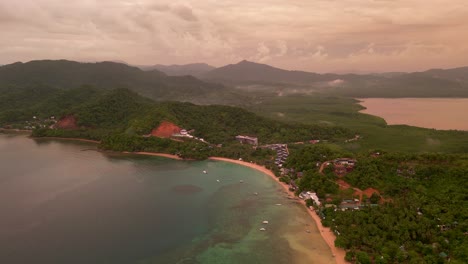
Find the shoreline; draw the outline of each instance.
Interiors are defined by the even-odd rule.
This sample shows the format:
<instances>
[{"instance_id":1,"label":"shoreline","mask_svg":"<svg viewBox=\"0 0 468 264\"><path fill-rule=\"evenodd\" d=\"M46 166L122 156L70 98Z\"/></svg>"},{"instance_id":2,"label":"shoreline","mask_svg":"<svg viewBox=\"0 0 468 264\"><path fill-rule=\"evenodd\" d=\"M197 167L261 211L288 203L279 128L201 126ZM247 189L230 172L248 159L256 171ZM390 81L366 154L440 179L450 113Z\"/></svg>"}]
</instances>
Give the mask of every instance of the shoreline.
<instances>
[{"instance_id":1,"label":"shoreline","mask_svg":"<svg viewBox=\"0 0 468 264\"><path fill-rule=\"evenodd\" d=\"M304 207L305 205L306 210L316 224L322 238L330 248L336 263L339 264L347 264L344 258L346 253L344 249L338 248L333 244L336 238L335 234L328 227L324 227L318 215L314 211L309 209L306 205L305 201L301 199L297 199ZM266 174L267 175L282 186L285 191L291 196L296 197L294 193L289 190L288 185L280 181L278 177L275 176L274 173L263 166L252 163L227 158L219 157L209 157L208 160L228 162L251 168Z\"/></svg>"},{"instance_id":2,"label":"shoreline","mask_svg":"<svg viewBox=\"0 0 468 264\"><path fill-rule=\"evenodd\" d=\"M0 128L0 132L4 132L19 133L32 133L32 130L16 129L12 129Z\"/></svg>"},{"instance_id":3,"label":"shoreline","mask_svg":"<svg viewBox=\"0 0 468 264\"><path fill-rule=\"evenodd\" d=\"M468 126L464 125L468 119L454 118L454 114L467 109L464 102L468 101L468 98L450 97L445 98L441 97L433 97L423 98L419 97L389 98L381 98L354 98L362 109L357 112L359 113L369 115L383 119L388 126L408 126L414 128L442 131L447 131L468 132ZM432 115L430 120L422 117L430 102L435 108L439 107L445 110ZM454 104L455 100L458 103ZM448 101L450 99L450 105Z\"/></svg>"},{"instance_id":4,"label":"shoreline","mask_svg":"<svg viewBox=\"0 0 468 264\"><path fill-rule=\"evenodd\" d=\"M329 227L324 227L318 215L307 207L305 201L301 199L295 199L303 205L308 213L314 221L319 231L322 238L326 243L328 245L337 264L349 264L344 259L346 253L344 249L335 247L334 242L336 237ZM233 159L221 157L210 157L206 160L227 162L251 168L261 172L267 175L281 186L286 192L290 196L297 198L294 193L289 190L288 185L280 181L272 171L261 165ZM176 155L154 152L132 152L124 151L119 153L162 157L177 160L186 160ZM76 138L48 137L31 137L37 139L43 138L48 139L54 139L76 141L99 144L102 143L99 141L86 139Z\"/></svg>"},{"instance_id":5,"label":"shoreline","mask_svg":"<svg viewBox=\"0 0 468 264\"><path fill-rule=\"evenodd\" d=\"M37 139L50 139L61 140L78 141L90 143L99 144L102 142L100 141L88 139L76 138L57 137L32 137L30 138Z\"/></svg>"},{"instance_id":6,"label":"shoreline","mask_svg":"<svg viewBox=\"0 0 468 264\"><path fill-rule=\"evenodd\" d=\"M152 156L163 157L172 159L177 160L183 160L185 159L178 157L180 156L169 154L164 153L150 152L132 152L124 151L120 153L129 154L141 155Z\"/></svg>"},{"instance_id":7,"label":"shoreline","mask_svg":"<svg viewBox=\"0 0 468 264\"><path fill-rule=\"evenodd\" d=\"M100 141L94 140L81 138L77 138L59 137L35 137L31 136L32 132L31 130L10 129L8 129L0 128L0 132L7 132L25 134L30 134L29 138L36 139L48 139L61 140L78 141L90 143L99 144L102 142Z\"/></svg>"}]
</instances>

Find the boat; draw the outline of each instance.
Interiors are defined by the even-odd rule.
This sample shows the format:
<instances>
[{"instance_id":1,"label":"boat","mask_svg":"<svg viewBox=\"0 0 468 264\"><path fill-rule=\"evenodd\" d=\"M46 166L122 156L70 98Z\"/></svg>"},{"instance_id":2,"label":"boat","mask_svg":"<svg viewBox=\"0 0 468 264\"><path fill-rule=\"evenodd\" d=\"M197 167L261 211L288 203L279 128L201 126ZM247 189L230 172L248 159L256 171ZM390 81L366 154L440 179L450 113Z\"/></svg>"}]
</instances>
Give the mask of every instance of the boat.
<instances>
[{"instance_id":1,"label":"boat","mask_svg":"<svg viewBox=\"0 0 468 264\"><path fill-rule=\"evenodd\" d=\"M265 220L261 223L266 224L270 223L266 220Z\"/></svg>"},{"instance_id":2,"label":"boat","mask_svg":"<svg viewBox=\"0 0 468 264\"><path fill-rule=\"evenodd\" d=\"M240 179L240 183L243 183L245 181L241 180Z\"/></svg>"},{"instance_id":3,"label":"boat","mask_svg":"<svg viewBox=\"0 0 468 264\"><path fill-rule=\"evenodd\" d=\"M283 204L278 203L275 205L280 206Z\"/></svg>"},{"instance_id":4,"label":"boat","mask_svg":"<svg viewBox=\"0 0 468 264\"><path fill-rule=\"evenodd\" d=\"M258 230L262 231L266 231L266 229L265 228L261 228Z\"/></svg>"},{"instance_id":5,"label":"boat","mask_svg":"<svg viewBox=\"0 0 468 264\"><path fill-rule=\"evenodd\" d=\"M254 195L258 195L257 191L256 193L255 191Z\"/></svg>"},{"instance_id":6,"label":"boat","mask_svg":"<svg viewBox=\"0 0 468 264\"><path fill-rule=\"evenodd\" d=\"M207 174L207 171L205 170L202 171L204 172L202 173Z\"/></svg>"},{"instance_id":7,"label":"boat","mask_svg":"<svg viewBox=\"0 0 468 264\"><path fill-rule=\"evenodd\" d=\"M220 182L219 178L217 181L218 182Z\"/></svg>"}]
</instances>

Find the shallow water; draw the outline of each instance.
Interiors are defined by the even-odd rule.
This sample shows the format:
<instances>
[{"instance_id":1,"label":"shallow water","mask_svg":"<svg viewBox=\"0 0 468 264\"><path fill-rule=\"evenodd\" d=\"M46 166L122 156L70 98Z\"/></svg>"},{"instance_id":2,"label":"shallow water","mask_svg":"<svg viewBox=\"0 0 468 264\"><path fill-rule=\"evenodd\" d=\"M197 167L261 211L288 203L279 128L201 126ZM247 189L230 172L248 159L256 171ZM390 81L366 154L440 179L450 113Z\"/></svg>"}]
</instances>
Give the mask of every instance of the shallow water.
<instances>
[{"instance_id":1,"label":"shallow water","mask_svg":"<svg viewBox=\"0 0 468 264\"><path fill-rule=\"evenodd\" d=\"M315 225L303 207L287 199L280 186L266 175L251 169L234 164L211 161L195 162L170 160L165 158L102 153L96 151L93 144L41 139L36 140L25 137L0 134L0 263L224 263L334 263L331 252L321 237ZM270 221L265 232L259 231L263 220Z\"/></svg>"},{"instance_id":2,"label":"shallow water","mask_svg":"<svg viewBox=\"0 0 468 264\"><path fill-rule=\"evenodd\" d=\"M368 98L364 99L358 99L361 105L368 108L360 112L378 116L384 118L387 123L391 125L398 124L404 124L414 126L444 130L468 130L468 98L400 98L396 99L390 98Z\"/></svg>"}]
</instances>

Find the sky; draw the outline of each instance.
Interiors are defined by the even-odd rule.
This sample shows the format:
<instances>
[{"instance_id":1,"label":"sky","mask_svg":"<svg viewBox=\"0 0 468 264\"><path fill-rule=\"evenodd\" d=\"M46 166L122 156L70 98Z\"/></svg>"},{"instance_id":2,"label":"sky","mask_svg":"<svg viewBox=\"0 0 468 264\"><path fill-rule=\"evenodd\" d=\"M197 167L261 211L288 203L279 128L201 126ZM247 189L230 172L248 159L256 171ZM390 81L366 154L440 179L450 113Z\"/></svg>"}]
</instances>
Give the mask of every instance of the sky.
<instances>
[{"instance_id":1,"label":"sky","mask_svg":"<svg viewBox=\"0 0 468 264\"><path fill-rule=\"evenodd\" d=\"M207 0L85 0L74 1L53 0L0 0L0 64L43 59L66 59L80 61L123 61L133 65L180 64L203 62L216 66L236 63L244 59L287 69L320 72L351 72L418 71L433 68L445 68L468 66L468 2L464 0Z\"/></svg>"}]
</instances>

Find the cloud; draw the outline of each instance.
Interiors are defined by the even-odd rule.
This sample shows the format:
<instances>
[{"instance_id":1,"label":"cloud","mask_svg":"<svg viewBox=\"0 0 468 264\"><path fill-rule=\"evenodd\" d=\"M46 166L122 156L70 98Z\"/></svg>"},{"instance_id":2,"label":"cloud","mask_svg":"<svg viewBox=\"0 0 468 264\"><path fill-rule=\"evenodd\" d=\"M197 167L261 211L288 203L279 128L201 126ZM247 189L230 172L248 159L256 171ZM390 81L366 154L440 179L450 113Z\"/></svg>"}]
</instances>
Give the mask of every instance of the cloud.
<instances>
[{"instance_id":1,"label":"cloud","mask_svg":"<svg viewBox=\"0 0 468 264\"><path fill-rule=\"evenodd\" d=\"M253 58L253 60L260 62L264 62L269 60L271 59L270 50L265 44L266 43L261 42L260 44L259 42L257 49L257 53Z\"/></svg>"},{"instance_id":2,"label":"cloud","mask_svg":"<svg viewBox=\"0 0 468 264\"><path fill-rule=\"evenodd\" d=\"M460 66L468 62L468 36L461 33L468 32L468 7L465 0L451 0L449 5L445 0L395 0L391 1L361 0L326 1L292 0L287 1L273 0L240 1L230 0L87 0L68 2L57 0L32 0L12 1L0 0L0 28L2 35L0 46L0 65L16 61L49 58L63 58L79 60L124 60L130 63L138 64L206 62L218 66L235 62L245 58L285 68L324 72L357 69L379 71L408 70L419 70L432 67L447 67Z\"/></svg>"},{"instance_id":3,"label":"cloud","mask_svg":"<svg viewBox=\"0 0 468 264\"><path fill-rule=\"evenodd\" d=\"M184 20L189 21L196 21L198 20L196 16L194 15L193 11L190 7L183 5L174 5L176 6L172 7L172 12Z\"/></svg>"},{"instance_id":4,"label":"cloud","mask_svg":"<svg viewBox=\"0 0 468 264\"><path fill-rule=\"evenodd\" d=\"M279 53L275 55L278 57L281 57L286 55L288 51L288 47L285 41L278 40L277 42L277 46L279 50Z\"/></svg>"}]
</instances>

